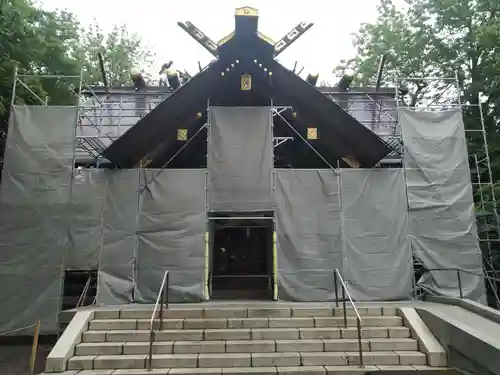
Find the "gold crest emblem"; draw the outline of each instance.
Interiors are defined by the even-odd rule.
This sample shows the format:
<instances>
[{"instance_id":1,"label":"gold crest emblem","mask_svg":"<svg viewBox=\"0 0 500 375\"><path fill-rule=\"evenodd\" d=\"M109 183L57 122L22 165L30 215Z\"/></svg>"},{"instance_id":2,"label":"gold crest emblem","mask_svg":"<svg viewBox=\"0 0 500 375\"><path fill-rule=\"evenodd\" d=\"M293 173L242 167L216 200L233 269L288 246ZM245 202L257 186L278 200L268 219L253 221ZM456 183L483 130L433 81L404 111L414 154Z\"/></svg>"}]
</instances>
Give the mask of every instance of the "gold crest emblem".
<instances>
[{"instance_id":1,"label":"gold crest emblem","mask_svg":"<svg viewBox=\"0 0 500 375\"><path fill-rule=\"evenodd\" d=\"M241 77L241 88L240 86L241 91L251 91L252 89L252 78L250 74L243 74Z\"/></svg>"},{"instance_id":2,"label":"gold crest emblem","mask_svg":"<svg viewBox=\"0 0 500 375\"><path fill-rule=\"evenodd\" d=\"M310 140L317 140L318 138L318 133L317 128L308 128L307 131L307 139Z\"/></svg>"},{"instance_id":3,"label":"gold crest emblem","mask_svg":"<svg viewBox=\"0 0 500 375\"><path fill-rule=\"evenodd\" d=\"M188 135L188 130L186 129L177 129L177 140L180 141L187 141Z\"/></svg>"}]
</instances>

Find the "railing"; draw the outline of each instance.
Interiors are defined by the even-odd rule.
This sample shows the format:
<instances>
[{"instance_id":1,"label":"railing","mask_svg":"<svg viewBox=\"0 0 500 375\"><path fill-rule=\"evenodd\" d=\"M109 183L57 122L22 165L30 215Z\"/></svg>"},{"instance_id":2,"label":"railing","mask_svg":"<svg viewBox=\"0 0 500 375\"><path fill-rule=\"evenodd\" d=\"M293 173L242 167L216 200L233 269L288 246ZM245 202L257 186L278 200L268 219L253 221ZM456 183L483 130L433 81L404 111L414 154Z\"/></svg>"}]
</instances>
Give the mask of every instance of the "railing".
<instances>
[{"instance_id":1,"label":"railing","mask_svg":"<svg viewBox=\"0 0 500 375\"><path fill-rule=\"evenodd\" d=\"M348 326L346 306L346 294L350 302L356 315L357 327L358 348L359 352L360 363L360 367L364 367L363 355L362 344L362 320L360 315L348 291L344 281L337 269L333 271L334 282L334 286L336 307L339 307L338 288L338 283L339 279L340 281L342 289L343 314L344 320L344 327L347 328Z\"/></svg>"},{"instance_id":2,"label":"railing","mask_svg":"<svg viewBox=\"0 0 500 375\"><path fill-rule=\"evenodd\" d=\"M485 273L484 275L479 273L461 269L457 268L425 268L422 275L436 271L455 272L456 274L457 282L459 293L459 298L462 299L464 298L462 283L461 273L463 273L485 278L492 288L497 305L500 306L500 297L496 294L496 289L493 285L493 281L497 282L500 281L499 279L489 276ZM428 290L424 289L428 292Z\"/></svg>"},{"instance_id":3,"label":"railing","mask_svg":"<svg viewBox=\"0 0 500 375\"><path fill-rule=\"evenodd\" d=\"M83 304L86 298L88 291L89 290L92 278L90 275L79 298L77 303L76 308L83 306Z\"/></svg>"},{"instance_id":4,"label":"railing","mask_svg":"<svg viewBox=\"0 0 500 375\"><path fill-rule=\"evenodd\" d=\"M150 333L149 350L147 364L147 370L150 371L152 370L152 356L153 352L154 332L154 325L157 309L160 305L159 316L159 330L163 330L163 308L165 303L165 308L168 308L168 301L169 279L169 271L167 270L164 274L158 295L154 308L150 321Z\"/></svg>"}]
</instances>

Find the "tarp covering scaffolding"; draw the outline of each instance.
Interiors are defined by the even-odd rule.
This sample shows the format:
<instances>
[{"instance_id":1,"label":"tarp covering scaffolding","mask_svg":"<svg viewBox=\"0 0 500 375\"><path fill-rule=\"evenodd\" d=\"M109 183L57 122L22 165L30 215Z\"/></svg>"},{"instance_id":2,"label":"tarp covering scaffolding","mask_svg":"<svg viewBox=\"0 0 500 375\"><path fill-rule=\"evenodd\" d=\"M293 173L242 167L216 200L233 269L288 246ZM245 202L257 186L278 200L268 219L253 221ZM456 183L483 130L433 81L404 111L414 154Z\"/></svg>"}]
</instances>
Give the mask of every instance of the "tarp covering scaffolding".
<instances>
[{"instance_id":1,"label":"tarp covering scaffolding","mask_svg":"<svg viewBox=\"0 0 500 375\"><path fill-rule=\"evenodd\" d=\"M319 301L331 300L333 296L333 270L342 268L341 217L341 206L338 176L331 170L276 170L276 224L278 255L279 295L282 300Z\"/></svg>"},{"instance_id":2,"label":"tarp covering scaffolding","mask_svg":"<svg viewBox=\"0 0 500 375\"><path fill-rule=\"evenodd\" d=\"M107 174L107 170L91 169L84 170L80 169L75 172L75 176L71 191L71 212L79 213L71 216L69 220L70 226L69 236L70 250L65 262L66 269L73 270L87 270L98 269L100 249L102 245L102 234L104 227L103 214L105 194L105 187Z\"/></svg>"},{"instance_id":3,"label":"tarp covering scaffolding","mask_svg":"<svg viewBox=\"0 0 500 375\"><path fill-rule=\"evenodd\" d=\"M97 303L104 305L138 302L154 302L165 271L170 270L170 297L172 301L196 301L202 299L204 234L206 230L205 197L205 170L122 170L115 172L94 169L76 171L72 194L71 246L66 268L81 269L98 269L98 282ZM86 235L84 229L90 228Z\"/></svg>"},{"instance_id":4,"label":"tarp covering scaffolding","mask_svg":"<svg viewBox=\"0 0 500 375\"><path fill-rule=\"evenodd\" d=\"M270 107L211 107L209 120L208 155L207 161L209 181L209 207L211 211L240 211L271 211L273 207L271 178L273 165L272 140L272 116Z\"/></svg>"},{"instance_id":5,"label":"tarp covering scaffolding","mask_svg":"<svg viewBox=\"0 0 500 375\"><path fill-rule=\"evenodd\" d=\"M61 306L63 273L65 269L87 270L98 269L97 302L101 304L118 304L132 302L154 302L165 270L171 270L171 297L172 301L201 300L203 276L203 259L205 224L205 170L165 170L161 172L148 170L128 170L114 171L94 169L76 169L71 183L77 107L46 107L14 106L11 115L0 196L0 295L3 305L0 315L0 332L32 325L40 318L42 333L54 333L58 331L58 316Z\"/></svg>"},{"instance_id":6,"label":"tarp covering scaffolding","mask_svg":"<svg viewBox=\"0 0 500 375\"><path fill-rule=\"evenodd\" d=\"M341 170L338 176L331 170L276 170L276 207L280 298L304 301L328 301L334 296L333 270L338 269L343 276L354 299L362 300L409 299L412 294L412 258L410 246L407 207L404 185L403 171L398 169L378 170L358 169L354 170Z\"/></svg>"},{"instance_id":7,"label":"tarp covering scaffolding","mask_svg":"<svg viewBox=\"0 0 500 375\"><path fill-rule=\"evenodd\" d=\"M63 275L63 260L68 248L68 234L67 209L69 204L71 175L73 159L74 135L76 123L76 107L42 107L14 106L12 110L9 125L9 136L6 148L2 182L0 189L0 297L2 304L0 314L0 332L33 325L37 319L41 320L41 333L51 333L56 331L58 323L58 315L61 305L61 295Z\"/></svg>"},{"instance_id":8,"label":"tarp covering scaffolding","mask_svg":"<svg viewBox=\"0 0 500 375\"><path fill-rule=\"evenodd\" d=\"M464 127L461 110L455 109L443 111L425 112L401 109L399 115L403 136L408 200L409 206L412 247L417 257L427 269L461 269L460 276L464 297L484 302L485 294L481 252L479 248L474 212L474 206ZM437 270L426 273L420 283L424 288L441 295L459 297L459 291L457 273L452 270Z\"/></svg>"},{"instance_id":9,"label":"tarp covering scaffolding","mask_svg":"<svg viewBox=\"0 0 500 375\"><path fill-rule=\"evenodd\" d=\"M385 300L408 299L412 294L413 265L409 237L408 207L405 190L403 169L355 169L351 170L343 169L340 174L342 198L342 223L344 266L344 277L348 285L352 297L357 300Z\"/></svg>"},{"instance_id":10,"label":"tarp covering scaffolding","mask_svg":"<svg viewBox=\"0 0 500 375\"><path fill-rule=\"evenodd\" d=\"M169 298L174 301L198 301L202 299L204 267L204 234L207 229L206 219L205 170L164 170L158 175L158 171L150 170L141 175L141 184L143 189L140 195L140 208L136 276L136 288L135 301L140 302L148 302L156 299L165 270L169 270Z\"/></svg>"},{"instance_id":11,"label":"tarp covering scaffolding","mask_svg":"<svg viewBox=\"0 0 500 375\"><path fill-rule=\"evenodd\" d=\"M134 280L134 267L137 245L137 234L139 187L139 169L134 170L121 170L107 174L105 189L103 214L103 226L99 259L98 283L97 288L97 303L104 305L120 304L129 302L133 302Z\"/></svg>"},{"instance_id":12,"label":"tarp covering scaffolding","mask_svg":"<svg viewBox=\"0 0 500 375\"><path fill-rule=\"evenodd\" d=\"M233 108L216 108L211 130L218 132L211 158L231 161L203 170L125 170L73 169L76 116L76 107L42 107L14 106L11 116L0 197L0 299L3 304L0 313L0 332L34 324L37 318L42 319L42 333L56 333L64 269L98 269L97 303L118 304L133 302L154 302L165 270L171 271L171 301L200 301L203 297L204 257L204 234L206 230L207 186L213 209L229 211L255 211L276 208L280 298L307 301L333 299L333 269L340 269L355 299L366 300L410 298L412 273L410 247L427 268L460 268L464 296L483 301L484 293L480 253L477 238L464 132L460 111L424 112L401 111L399 115L405 142L406 181L401 170L340 170L339 176L332 170L276 170L276 185L273 199L271 179L272 173L271 114L269 108L244 109L245 113L232 113ZM438 271L421 281L423 286L438 294L458 296L458 286L455 272ZM217 116L219 109L224 114L222 123Z\"/></svg>"}]
</instances>

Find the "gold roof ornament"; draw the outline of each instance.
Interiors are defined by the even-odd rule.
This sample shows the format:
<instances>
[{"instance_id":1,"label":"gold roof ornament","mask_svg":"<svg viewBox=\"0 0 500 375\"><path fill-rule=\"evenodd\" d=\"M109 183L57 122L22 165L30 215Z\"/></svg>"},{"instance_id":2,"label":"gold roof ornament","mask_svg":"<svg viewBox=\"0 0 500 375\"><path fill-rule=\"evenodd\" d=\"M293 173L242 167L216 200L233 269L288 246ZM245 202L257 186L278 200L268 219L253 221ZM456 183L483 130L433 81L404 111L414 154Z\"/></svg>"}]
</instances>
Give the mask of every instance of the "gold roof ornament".
<instances>
[{"instance_id":1,"label":"gold roof ornament","mask_svg":"<svg viewBox=\"0 0 500 375\"><path fill-rule=\"evenodd\" d=\"M234 31L232 32L228 35L223 38L217 42L217 45L220 46L227 42L229 40L233 37L234 37L235 33Z\"/></svg>"},{"instance_id":2,"label":"gold roof ornament","mask_svg":"<svg viewBox=\"0 0 500 375\"><path fill-rule=\"evenodd\" d=\"M177 140L180 141L187 141L188 139L188 130L186 129L177 129Z\"/></svg>"},{"instance_id":3,"label":"gold roof ornament","mask_svg":"<svg viewBox=\"0 0 500 375\"><path fill-rule=\"evenodd\" d=\"M360 168L361 166L360 162L357 160L352 156L347 156L340 158L345 162L352 168Z\"/></svg>"},{"instance_id":4,"label":"gold roof ornament","mask_svg":"<svg viewBox=\"0 0 500 375\"><path fill-rule=\"evenodd\" d=\"M259 38L270 44L274 46L276 42L269 37L258 31L257 34Z\"/></svg>"},{"instance_id":5,"label":"gold roof ornament","mask_svg":"<svg viewBox=\"0 0 500 375\"><path fill-rule=\"evenodd\" d=\"M236 8L235 12L235 16L240 16L257 17L259 16L258 11L256 8L245 6L246 7Z\"/></svg>"},{"instance_id":6,"label":"gold roof ornament","mask_svg":"<svg viewBox=\"0 0 500 375\"><path fill-rule=\"evenodd\" d=\"M252 78L251 74L242 74L240 80L240 90L243 91L251 91L252 89Z\"/></svg>"},{"instance_id":7,"label":"gold roof ornament","mask_svg":"<svg viewBox=\"0 0 500 375\"><path fill-rule=\"evenodd\" d=\"M318 132L317 128L309 127L311 128L307 128L307 139L310 140L316 140L320 137L318 137Z\"/></svg>"}]
</instances>

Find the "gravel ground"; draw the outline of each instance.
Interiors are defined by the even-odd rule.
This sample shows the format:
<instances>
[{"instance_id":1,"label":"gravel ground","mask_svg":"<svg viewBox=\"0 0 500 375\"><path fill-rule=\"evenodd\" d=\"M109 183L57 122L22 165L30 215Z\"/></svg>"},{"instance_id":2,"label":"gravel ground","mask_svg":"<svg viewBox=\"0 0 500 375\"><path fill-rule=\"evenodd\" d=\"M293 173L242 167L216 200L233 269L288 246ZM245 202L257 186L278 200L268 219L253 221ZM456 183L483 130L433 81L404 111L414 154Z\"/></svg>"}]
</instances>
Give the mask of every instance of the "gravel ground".
<instances>
[{"instance_id":1,"label":"gravel ground","mask_svg":"<svg viewBox=\"0 0 500 375\"><path fill-rule=\"evenodd\" d=\"M28 375L29 364L31 353L31 344L22 344L10 345L2 343L0 346L0 375ZM47 344L45 343L38 346L35 370L35 374L43 373L46 358L50 352L54 344Z\"/></svg>"}]
</instances>

